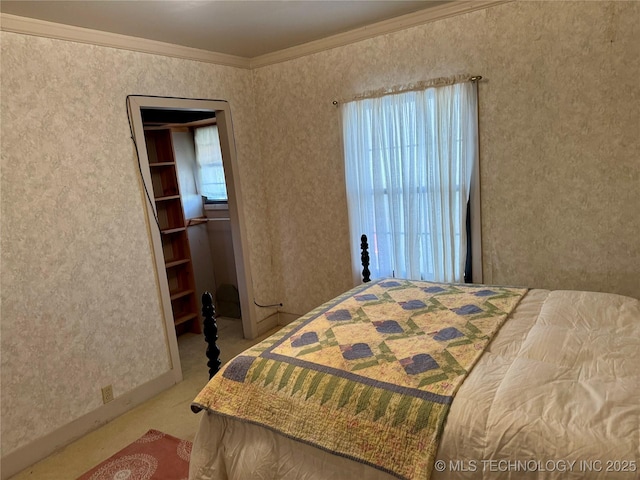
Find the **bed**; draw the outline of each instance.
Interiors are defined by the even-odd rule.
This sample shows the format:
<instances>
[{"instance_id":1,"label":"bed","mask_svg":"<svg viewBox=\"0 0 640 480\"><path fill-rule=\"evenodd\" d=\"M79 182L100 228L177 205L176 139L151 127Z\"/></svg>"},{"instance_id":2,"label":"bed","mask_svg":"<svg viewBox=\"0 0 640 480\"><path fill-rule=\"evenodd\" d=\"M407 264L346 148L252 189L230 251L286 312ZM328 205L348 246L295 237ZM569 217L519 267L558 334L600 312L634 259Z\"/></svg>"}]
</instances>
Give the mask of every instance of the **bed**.
<instances>
[{"instance_id":1,"label":"bed","mask_svg":"<svg viewBox=\"0 0 640 480\"><path fill-rule=\"evenodd\" d=\"M394 479L522 478L527 479L637 479L640 456L640 301L613 294L527 289L496 286L442 284L395 279L380 279L359 286L321 306L227 363L194 400L192 410L203 413L191 454L190 480L359 478L363 480Z\"/></svg>"}]
</instances>

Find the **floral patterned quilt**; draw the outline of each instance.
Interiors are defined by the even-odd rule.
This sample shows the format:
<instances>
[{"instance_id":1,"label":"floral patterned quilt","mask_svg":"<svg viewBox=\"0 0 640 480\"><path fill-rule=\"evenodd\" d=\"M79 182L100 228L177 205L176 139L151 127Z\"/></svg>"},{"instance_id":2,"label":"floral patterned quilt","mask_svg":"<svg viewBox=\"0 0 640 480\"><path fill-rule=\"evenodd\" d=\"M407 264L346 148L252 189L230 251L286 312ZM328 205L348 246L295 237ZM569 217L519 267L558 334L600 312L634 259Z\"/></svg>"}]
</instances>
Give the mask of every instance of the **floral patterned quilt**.
<instances>
[{"instance_id":1,"label":"floral patterned quilt","mask_svg":"<svg viewBox=\"0 0 640 480\"><path fill-rule=\"evenodd\" d=\"M359 286L310 312L271 337L233 359L207 384L194 401L194 410L204 408L222 415L259 425L332 453L365 463L401 478L430 478L439 439L453 396L494 335L525 293L527 289L490 286L446 284L394 279L384 279Z\"/></svg>"}]
</instances>

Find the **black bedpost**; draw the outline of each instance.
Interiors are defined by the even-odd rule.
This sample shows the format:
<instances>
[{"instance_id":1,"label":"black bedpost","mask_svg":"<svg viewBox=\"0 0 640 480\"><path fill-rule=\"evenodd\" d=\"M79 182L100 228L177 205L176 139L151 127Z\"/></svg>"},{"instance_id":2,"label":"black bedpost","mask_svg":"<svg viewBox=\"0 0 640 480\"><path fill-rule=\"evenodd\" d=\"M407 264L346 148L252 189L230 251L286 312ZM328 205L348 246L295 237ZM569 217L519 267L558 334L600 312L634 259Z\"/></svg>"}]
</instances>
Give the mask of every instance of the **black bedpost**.
<instances>
[{"instance_id":1,"label":"black bedpost","mask_svg":"<svg viewBox=\"0 0 640 480\"><path fill-rule=\"evenodd\" d=\"M369 265L370 259L369 255L368 248L367 236L363 234L361 237L361 261L363 268L362 274L364 283L370 282L370 274Z\"/></svg>"},{"instance_id":2,"label":"black bedpost","mask_svg":"<svg viewBox=\"0 0 640 480\"><path fill-rule=\"evenodd\" d=\"M206 354L209 360L207 364L209 368L209 378L211 379L219 370L221 366L220 355L220 350L216 342L218 338L218 329L215 317L215 310L212 296L209 292L205 292L202 296L202 313L204 320L204 335L207 346Z\"/></svg>"}]
</instances>

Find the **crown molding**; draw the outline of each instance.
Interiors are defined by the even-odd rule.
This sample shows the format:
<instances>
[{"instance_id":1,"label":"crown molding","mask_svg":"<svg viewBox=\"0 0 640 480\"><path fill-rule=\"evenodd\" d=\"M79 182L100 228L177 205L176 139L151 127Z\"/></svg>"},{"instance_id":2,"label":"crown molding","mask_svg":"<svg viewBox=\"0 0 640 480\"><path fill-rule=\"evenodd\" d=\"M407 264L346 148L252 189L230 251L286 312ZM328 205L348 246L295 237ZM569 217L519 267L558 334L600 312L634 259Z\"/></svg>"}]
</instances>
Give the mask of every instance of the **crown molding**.
<instances>
[{"instance_id":1,"label":"crown molding","mask_svg":"<svg viewBox=\"0 0 640 480\"><path fill-rule=\"evenodd\" d=\"M0 29L4 31L69 41L166 56L246 69L250 69L250 62L247 58L219 53L152 40L62 24L8 14L0 13Z\"/></svg>"},{"instance_id":2,"label":"crown molding","mask_svg":"<svg viewBox=\"0 0 640 480\"><path fill-rule=\"evenodd\" d=\"M251 58L236 56L135 37L73 26L8 14L0 13L0 29L4 31L109 47L191 60L246 69L258 68L286 61L390 33L442 19L471 12L514 1L515 0L458 0L404 15L307 43Z\"/></svg>"},{"instance_id":3,"label":"crown molding","mask_svg":"<svg viewBox=\"0 0 640 480\"><path fill-rule=\"evenodd\" d=\"M460 0L421 10L328 37L278 51L251 58L250 63L251 68L257 68L286 61L368 39L373 37L390 33L431 22L471 12L514 1L515 0Z\"/></svg>"}]
</instances>

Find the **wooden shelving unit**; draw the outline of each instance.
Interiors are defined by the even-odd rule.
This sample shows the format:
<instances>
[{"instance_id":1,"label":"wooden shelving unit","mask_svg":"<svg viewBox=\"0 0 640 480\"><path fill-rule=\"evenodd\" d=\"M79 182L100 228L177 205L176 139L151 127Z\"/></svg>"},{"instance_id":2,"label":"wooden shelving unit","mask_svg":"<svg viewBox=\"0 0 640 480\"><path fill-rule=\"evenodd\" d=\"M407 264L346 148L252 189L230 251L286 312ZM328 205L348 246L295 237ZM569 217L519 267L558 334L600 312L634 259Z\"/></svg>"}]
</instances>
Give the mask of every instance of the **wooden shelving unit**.
<instances>
[{"instance_id":1,"label":"wooden shelving unit","mask_svg":"<svg viewBox=\"0 0 640 480\"><path fill-rule=\"evenodd\" d=\"M178 334L187 332L201 333L198 307L190 248L186 228L185 218L180 195L177 170L171 132L170 128L162 129L145 129L145 137L154 198L158 222L160 227L165 268L169 287L174 324Z\"/></svg>"}]
</instances>

